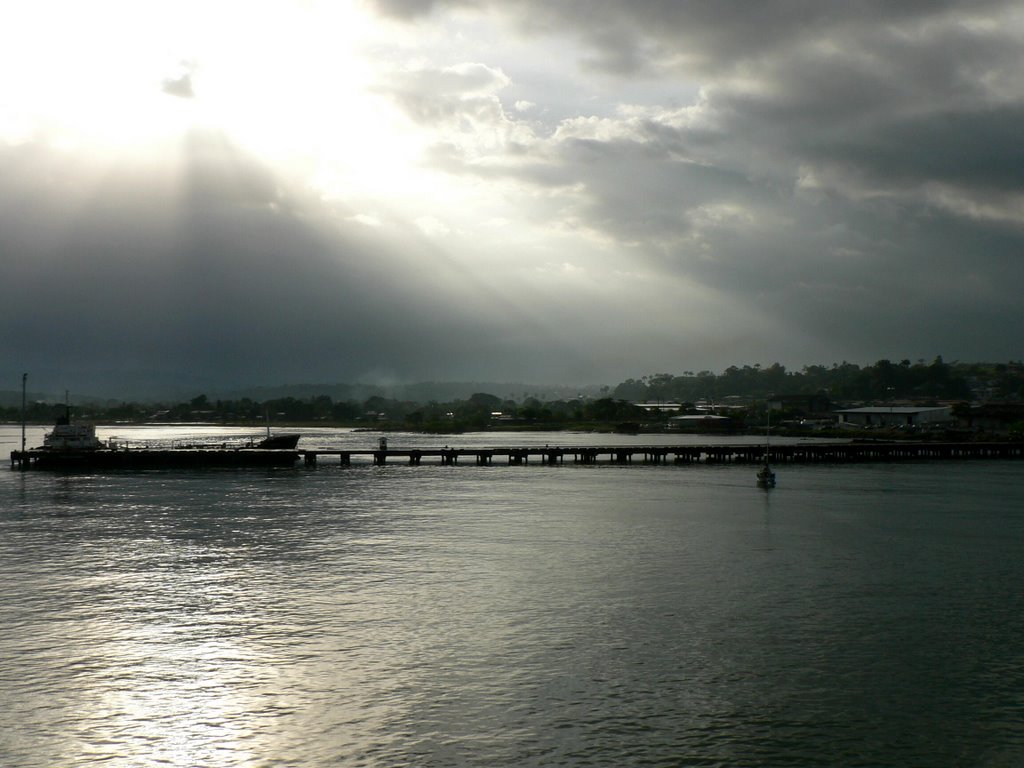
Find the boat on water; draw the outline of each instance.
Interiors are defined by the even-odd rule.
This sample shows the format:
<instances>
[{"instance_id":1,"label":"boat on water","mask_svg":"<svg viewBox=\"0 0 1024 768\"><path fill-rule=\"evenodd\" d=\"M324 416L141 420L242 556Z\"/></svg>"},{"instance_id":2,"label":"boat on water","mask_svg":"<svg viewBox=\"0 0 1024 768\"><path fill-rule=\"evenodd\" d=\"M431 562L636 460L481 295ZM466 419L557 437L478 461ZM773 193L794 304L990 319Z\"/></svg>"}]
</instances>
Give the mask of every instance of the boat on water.
<instances>
[{"instance_id":1,"label":"boat on water","mask_svg":"<svg viewBox=\"0 0 1024 768\"><path fill-rule=\"evenodd\" d=\"M765 488L774 487L776 484L776 477L774 471L770 469L770 465L766 462L758 471L756 477L758 485Z\"/></svg>"},{"instance_id":2,"label":"boat on water","mask_svg":"<svg viewBox=\"0 0 1024 768\"><path fill-rule=\"evenodd\" d=\"M771 469L769 461L770 423L770 412L767 418L765 447L764 454L764 462L762 466L758 471L756 475L756 481L758 486L764 488L771 488L776 486L776 477L775 472Z\"/></svg>"},{"instance_id":3,"label":"boat on water","mask_svg":"<svg viewBox=\"0 0 1024 768\"><path fill-rule=\"evenodd\" d=\"M264 439L239 442L195 443L173 446L130 446L112 439L105 443L98 439L93 425L71 423L70 408L66 406L65 414L58 418L52 431L46 434L41 447L11 453L12 467L71 470L78 469L135 469L292 466L300 456L297 446L301 434L295 433L268 434Z\"/></svg>"}]
</instances>

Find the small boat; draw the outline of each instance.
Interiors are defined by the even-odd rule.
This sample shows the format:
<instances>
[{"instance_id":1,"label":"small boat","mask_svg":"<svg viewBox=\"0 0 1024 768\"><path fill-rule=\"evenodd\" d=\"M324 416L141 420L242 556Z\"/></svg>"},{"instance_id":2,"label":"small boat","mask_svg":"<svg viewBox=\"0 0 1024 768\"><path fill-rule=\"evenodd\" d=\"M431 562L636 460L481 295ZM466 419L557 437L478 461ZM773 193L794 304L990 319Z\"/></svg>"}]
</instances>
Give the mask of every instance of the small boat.
<instances>
[{"instance_id":1,"label":"small boat","mask_svg":"<svg viewBox=\"0 0 1024 768\"><path fill-rule=\"evenodd\" d=\"M756 481L758 486L764 488L771 488L776 486L776 476L774 472L770 467L769 460L770 420L770 411L767 417L766 436L763 466L759 469L756 475Z\"/></svg>"}]
</instances>

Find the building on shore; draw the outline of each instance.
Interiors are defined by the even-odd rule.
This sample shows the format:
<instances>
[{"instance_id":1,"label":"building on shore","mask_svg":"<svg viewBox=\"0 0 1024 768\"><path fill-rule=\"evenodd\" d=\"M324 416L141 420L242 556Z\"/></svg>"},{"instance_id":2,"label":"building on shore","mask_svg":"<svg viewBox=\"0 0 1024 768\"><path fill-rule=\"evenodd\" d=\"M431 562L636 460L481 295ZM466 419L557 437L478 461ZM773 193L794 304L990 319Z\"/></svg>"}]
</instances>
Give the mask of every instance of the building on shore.
<instances>
[{"instance_id":1,"label":"building on shore","mask_svg":"<svg viewBox=\"0 0 1024 768\"><path fill-rule=\"evenodd\" d=\"M728 432L733 429L733 421L730 417L707 413L708 414L687 414L670 417L668 421L669 428L674 431L707 433Z\"/></svg>"},{"instance_id":2,"label":"building on shore","mask_svg":"<svg viewBox=\"0 0 1024 768\"><path fill-rule=\"evenodd\" d=\"M868 406L841 410L835 412L840 425L845 424L866 427L924 427L934 425L949 424L954 421L950 406Z\"/></svg>"},{"instance_id":3,"label":"building on shore","mask_svg":"<svg viewBox=\"0 0 1024 768\"><path fill-rule=\"evenodd\" d=\"M683 409L683 404L678 402L637 402L632 405L649 413L676 413Z\"/></svg>"},{"instance_id":4,"label":"building on shore","mask_svg":"<svg viewBox=\"0 0 1024 768\"><path fill-rule=\"evenodd\" d=\"M989 403L957 408L955 414L958 428L978 432L988 432L998 434L1008 434L1024 422L1024 403L1012 402L1004 403Z\"/></svg>"},{"instance_id":5,"label":"building on shore","mask_svg":"<svg viewBox=\"0 0 1024 768\"><path fill-rule=\"evenodd\" d=\"M783 411L795 415L808 418L820 418L831 415L834 406L826 395L819 393L817 394L774 395L767 399L768 408L774 412Z\"/></svg>"}]
</instances>

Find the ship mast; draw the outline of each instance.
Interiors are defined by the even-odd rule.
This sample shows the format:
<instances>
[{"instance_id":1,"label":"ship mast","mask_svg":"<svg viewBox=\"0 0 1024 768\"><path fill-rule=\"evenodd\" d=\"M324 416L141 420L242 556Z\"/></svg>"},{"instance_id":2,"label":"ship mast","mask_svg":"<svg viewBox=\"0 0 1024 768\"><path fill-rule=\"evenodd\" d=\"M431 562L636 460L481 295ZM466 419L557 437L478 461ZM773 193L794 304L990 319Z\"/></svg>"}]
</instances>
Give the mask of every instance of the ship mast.
<instances>
[{"instance_id":1,"label":"ship mast","mask_svg":"<svg viewBox=\"0 0 1024 768\"><path fill-rule=\"evenodd\" d=\"M23 453L26 449L26 395L27 373L23 373L22 382L22 408L21 449Z\"/></svg>"}]
</instances>

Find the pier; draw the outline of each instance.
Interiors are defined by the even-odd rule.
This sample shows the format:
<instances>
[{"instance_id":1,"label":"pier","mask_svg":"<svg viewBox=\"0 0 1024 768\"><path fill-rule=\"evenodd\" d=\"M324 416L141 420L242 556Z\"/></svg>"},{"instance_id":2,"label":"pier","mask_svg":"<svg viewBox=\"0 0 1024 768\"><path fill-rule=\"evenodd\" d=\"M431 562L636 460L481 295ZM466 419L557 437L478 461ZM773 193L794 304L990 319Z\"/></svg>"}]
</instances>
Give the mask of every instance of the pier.
<instances>
[{"instance_id":1,"label":"pier","mask_svg":"<svg viewBox=\"0 0 1024 768\"><path fill-rule=\"evenodd\" d=\"M483 466L501 463L512 465L540 464L544 465L614 463L631 464L762 463L765 458L765 446L761 444L716 445L695 445L561 446L518 446L475 448L448 448L306 449L298 450L307 466L316 466L322 460L330 460L343 466L351 465L354 458L380 465L396 462L417 466L425 462L443 465L470 464ZM873 443L813 443L770 446L767 459L774 464L800 463L945 459L1024 458L1024 443L969 442L929 443L925 442Z\"/></svg>"},{"instance_id":2,"label":"pier","mask_svg":"<svg viewBox=\"0 0 1024 768\"><path fill-rule=\"evenodd\" d=\"M414 466L425 464L452 466L461 464L487 466L495 464L556 466L566 464L695 464L762 463L765 459L765 444L532 446L392 448L384 443L375 449L203 449L199 448L59 451L36 449L11 452L11 469L73 469L94 470L227 467L292 466L300 460L309 468L328 461L341 466L350 466L354 459L379 466L394 462ZM822 442L771 445L767 453L770 464L874 462L946 459L1005 459L1024 458L1024 443L992 442Z\"/></svg>"},{"instance_id":3,"label":"pier","mask_svg":"<svg viewBox=\"0 0 1024 768\"><path fill-rule=\"evenodd\" d=\"M296 450L245 448L169 448L109 449L103 448L94 450L63 450L33 449L11 452L11 468L23 470L31 469L77 471L131 470L185 468L189 469L267 467L292 467L299 460L300 452Z\"/></svg>"}]
</instances>

